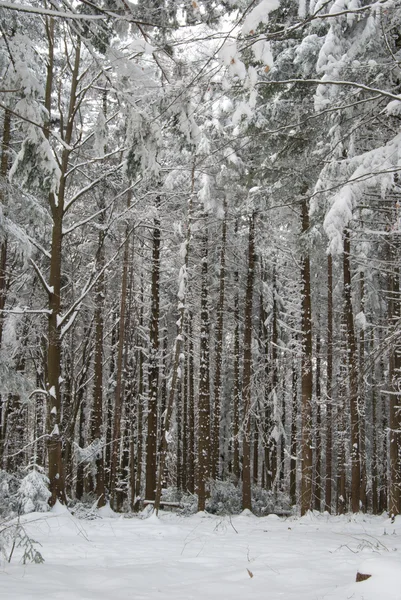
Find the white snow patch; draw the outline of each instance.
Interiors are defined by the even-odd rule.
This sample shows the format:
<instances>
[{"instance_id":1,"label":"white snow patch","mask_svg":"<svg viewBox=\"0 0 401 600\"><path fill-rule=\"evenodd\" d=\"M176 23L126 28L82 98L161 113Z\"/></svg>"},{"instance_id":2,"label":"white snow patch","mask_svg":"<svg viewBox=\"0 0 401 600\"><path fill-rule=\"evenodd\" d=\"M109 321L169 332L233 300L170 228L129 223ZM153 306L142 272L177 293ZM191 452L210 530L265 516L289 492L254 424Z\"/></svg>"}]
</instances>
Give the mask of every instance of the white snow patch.
<instances>
[{"instance_id":1,"label":"white snow patch","mask_svg":"<svg viewBox=\"0 0 401 600\"><path fill-rule=\"evenodd\" d=\"M30 536L41 544L40 551L46 561L41 565L23 565L20 561L22 549L16 548L11 563L2 563L1 597L10 600L34 599L47 600L126 600L130 598L137 600L226 600L258 600L262 599L309 600L315 599L336 600L399 600L401 585L401 521L398 517L393 524L386 516L373 517L367 514L334 516L310 512L303 518L220 516L201 513L188 517L161 511L158 518L143 519L142 515L131 518L80 520L69 514L66 508L57 503L52 512L23 515L21 520ZM360 583L355 583L357 570L372 573L372 578Z\"/></svg>"}]
</instances>

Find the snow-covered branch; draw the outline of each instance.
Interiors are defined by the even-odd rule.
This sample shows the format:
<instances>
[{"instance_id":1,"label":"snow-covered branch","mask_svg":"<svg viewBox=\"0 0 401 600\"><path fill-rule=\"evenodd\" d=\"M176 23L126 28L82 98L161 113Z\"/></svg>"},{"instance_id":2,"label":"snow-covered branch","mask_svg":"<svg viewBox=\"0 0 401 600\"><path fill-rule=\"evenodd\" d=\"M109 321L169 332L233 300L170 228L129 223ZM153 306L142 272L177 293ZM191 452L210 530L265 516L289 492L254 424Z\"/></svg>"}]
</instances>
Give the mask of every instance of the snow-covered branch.
<instances>
[{"instance_id":1,"label":"snow-covered branch","mask_svg":"<svg viewBox=\"0 0 401 600\"><path fill-rule=\"evenodd\" d=\"M313 85L332 85L355 88L374 93L374 94L395 100L401 102L401 95L392 94L392 93L384 90L368 86L356 82L335 80L317 79L286 79L288 80L268 81L260 81L255 84L259 86L286 85L290 84Z\"/></svg>"}]
</instances>

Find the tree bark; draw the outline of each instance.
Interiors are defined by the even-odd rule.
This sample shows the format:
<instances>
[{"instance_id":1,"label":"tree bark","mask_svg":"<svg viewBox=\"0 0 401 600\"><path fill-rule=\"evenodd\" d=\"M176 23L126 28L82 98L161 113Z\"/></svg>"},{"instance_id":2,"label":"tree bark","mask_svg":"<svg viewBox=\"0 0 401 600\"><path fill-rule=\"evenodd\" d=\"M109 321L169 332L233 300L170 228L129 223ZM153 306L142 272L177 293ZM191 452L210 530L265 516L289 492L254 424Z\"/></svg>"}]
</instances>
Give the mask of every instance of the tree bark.
<instances>
[{"instance_id":1,"label":"tree bark","mask_svg":"<svg viewBox=\"0 0 401 600\"><path fill-rule=\"evenodd\" d=\"M221 405L222 381L223 336L224 311L225 291L225 280L226 276L225 261L227 228L226 199L224 199L224 215L222 227L222 235L220 256L219 293L217 309L217 316L215 354L214 400L213 434L212 447L211 476L214 480L219 474L220 436Z\"/></svg>"},{"instance_id":2,"label":"tree bark","mask_svg":"<svg viewBox=\"0 0 401 600\"><path fill-rule=\"evenodd\" d=\"M149 387L147 421L146 471L146 484L145 495L147 500L154 500L156 492L157 436L158 393L159 371L159 329L160 279L160 248L161 240L160 219L157 213L154 219L153 235L152 258L151 308L150 337L149 360ZM157 197L156 211L158 211L161 199Z\"/></svg>"},{"instance_id":3,"label":"tree bark","mask_svg":"<svg viewBox=\"0 0 401 600\"><path fill-rule=\"evenodd\" d=\"M255 274L255 213L253 212L248 218L249 225L248 244L248 267L245 299L244 322L243 377L242 384L242 395L244 415L243 420L243 457L242 480L242 508L252 510L251 469L251 406L252 402L251 391L252 359L252 323L253 301L253 293Z\"/></svg>"},{"instance_id":4,"label":"tree bark","mask_svg":"<svg viewBox=\"0 0 401 600\"><path fill-rule=\"evenodd\" d=\"M116 369L116 384L114 400L114 410L113 433L111 443L110 485L111 506L115 510L119 510L118 491L117 481L118 477L118 466L120 446L122 409L124 400L123 395L123 363L125 340L126 298L127 300L128 266L129 250L130 242L128 229L127 227L124 246L121 289L120 312L118 335L118 343ZM127 207L129 208L131 200L131 192L128 192Z\"/></svg>"},{"instance_id":5,"label":"tree bark","mask_svg":"<svg viewBox=\"0 0 401 600\"><path fill-rule=\"evenodd\" d=\"M353 311L351 297L351 275L350 252L350 233L347 229L344 234L344 251L343 255L344 271L344 291L345 313L347 336L347 348L349 371L349 387L351 432L351 507L353 512L359 512L360 508L360 448L358 399L358 357L356 339L355 335Z\"/></svg>"},{"instance_id":6,"label":"tree bark","mask_svg":"<svg viewBox=\"0 0 401 600\"><path fill-rule=\"evenodd\" d=\"M239 273L237 268L234 272L234 284L235 288L234 303L234 337L233 360L234 366L233 371L233 418L232 427L233 449L233 474L237 483L241 476L240 459L239 434L240 410L240 330L239 287ZM235 221L235 234L238 234L238 220Z\"/></svg>"},{"instance_id":7,"label":"tree bark","mask_svg":"<svg viewBox=\"0 0 401 600\"><path fill-rule=\"evenodd\" d=\"M332 256L330 253L327 258L327 287L328 291L327 304L327 352L326 356L327 366L326 399L326 462L325 485L325 510L331 513L332 509L332 463L333 453L332 418L333 420L332 411L333 363L333 265Z\"/></svg>"},{"instance_id":8,"label":"tree bark","mask_svg":"<svg viewBox=\"0 0 401 600\"><path fill-rule=\"evenodd\" d=\"M302 421L302 470L301 493L301 515L312 509L312 392L313 388L312 371L312 332L311 309L311 284L310 261L308 250L304 250L301 266L302 298L302 321L301 325L302 333L301 395L302 401L301 415ZM306 199L302 202L302 234L305 235L309 227L308 205Z\"/></svg>"},{"instance_id":9,"label":"tree bark","mask_svg":"<svg viewBox=\"0 0 401 600\"><path fill-rule=\"evenodd\" d=\"M47 379L48 403L47 428L48 434L48 460L50 487L51 495L48 502L52 507L58 499L62 504L66 503L64 468L62 452L62 436L60 430L61 409L62 405L60 385L61 377L61 331L59 323L61 308L61 283L63 224L66 182L76 107L78 79L81 54L81 43L78 37L76 48L71 84L67 125L65 135L65 146L62 152L60 185L57 197L49 197L53 223L52 228L50 270L48 290L48 307L50 312L48 322ZM47 98L48 90L52 88L52 72L49 71L46 92Z\"/></svg>"},{"instance_id":10,"label":"tree bark","mask_svg":"<svg viewBox=\"0 0 401 600\"><path fill-rule=\"evenodd\" d=\"M401 396L399 389L399 384L401 372L401 347L397 338L391 345L390 354L389 377L390 390L389 397L390 402L389 427L389 464L390 469L389 492L389 510L390 516L400 515L401 507L400 503L401 471ZM396 327L399 323L401 314L400 305L400 287L398 245L397 241L393 240L390 252L392 261L390 265L391 272L389 276L389 319L390 327Z\"/></svg>"},{"instance_id":11,"label":"tree bark","mask_svg":"<svg viewBox=\"0 0 401 600\"><path fill-rule=\"evenodd\" d=\"M209 345L209 317L208 294L208 234L206 229L203 239L202 250L201 285L201 305L200 346L199 383L198 412L198 450L197 479L198 511L204 511L206 502L206 483L210 473L210 376Z\"/></svg>"}]
</instances>

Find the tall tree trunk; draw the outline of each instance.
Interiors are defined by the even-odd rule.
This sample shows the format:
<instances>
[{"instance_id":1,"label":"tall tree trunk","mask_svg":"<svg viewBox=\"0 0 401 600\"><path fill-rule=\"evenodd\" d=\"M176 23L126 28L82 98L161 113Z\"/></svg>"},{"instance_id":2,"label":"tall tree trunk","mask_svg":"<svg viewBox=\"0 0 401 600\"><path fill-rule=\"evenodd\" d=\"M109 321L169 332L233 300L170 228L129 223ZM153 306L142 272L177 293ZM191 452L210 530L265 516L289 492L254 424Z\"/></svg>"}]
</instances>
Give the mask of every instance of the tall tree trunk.
<instances>
[{"instance_id":1,"label":"tall tree trunk","mask_svg":"<svg viewBox=\"0 0 401 600\"><path fill-rule=\"evenodd\" d=\"M301 267L302 295L302 361L301 388L302 406L301 410L302 426L302 470L301 493L301 515L305 514L307 511L312 509L312 391L313 387L312 358L312 332L311 309L311 284L310 261L308 250L304 250ZM307 201L304 199L302 205L302 234L305 236L309 226L309 218Z\"/></svg>"},{"instance_id":2,"label":"tall tree trunk","mask_svg":"<svg viewBox=\"0 0 401 600\"><path fill-rule=\"evenodd\" d=\"M211 476L213 480L219 475L220 437L221 401L223 344L223 326L224 312L225 290L225 280L226 276L225 261L227 228L226 199L224 199L224 215L222 227L222 235L220 256L219 293L217 309L217 316L215 354L214 400L214 410L212 454L212 462Z\"/></svg>"},{"instance_id":3,"label":"tall tree trunk","mask_svg":"<svg viewBox=\"0 0 401 600\"><path fill-rule=\"evenodd\" d=\"M2 341L4 316L3 311L5 306L7 290L7 252L8 246L7 237L4 237L0 246L0 349ZM6 179L8 171L11 124L11 113L6 109L4 116L0 169L0 177L3 183ZM0 204L4 209L7 204L7 200L2 189L0 189Z\"/></svg>"},{"instance_id":4,"label":"tall tree trunk","mask_svg":"<svg viewBox=\"0 0 401 600\"><path fill-rule=\"evenodd\" d=\"M234 272L234 284L235 288L234 303L234 337L233 360L234 365L233 370L233 416L232 427L233 449L233 474L237 483L239 481L241 472L240 465L239 431L240 415L240 329L239 288L239 273L237 267ZM235 221L235 235L238 231L238 220Z\"/></svg>"},{"instance_id":5,"label":"tall tree trunk","mask_svg":"<svg viewBox=\"0 0 401 600\"><path fill-rule=\"evenodd\" d=\"M135 495L137 499L139 499L141 494L142 476L143 437L143 413L144 391L144 362L142 346L142 342L138 340L138 387L137 410L136 455L137 456L136 461L137 466L135 484ZM144 292L143 273L141 273L140 311L139 314L139 330L142 331L144 322ZM134 509L139 510L139 501L140 500L135 500Z\"/></svg>"},{"instance_id":6,"label":"tall tree trunk","mask_svg":"<svg viewBox=\"0 0 401 600\"><path fill-rule=\"evenodd\" d=\"M358 398L358 359L356 339L355 335L353 311L351 297L351 276L350 253L350 233L347 229L344 234L344 251L343 255L344 271L344 291L345 313L347 336L347 348L349 371L349 387L351 431L351 507L353 512L359 512L360 508L360 446L359 427Z\"/></svg>"},{"instance_id":7,"label":"tall tree trunk","mask_svg":"<svg viewBox=\"0 0 401 600\"><path fill-rule=\"evenodd\" d=\"M316 416L315 439L315 470L314 493L314 506L315 510L319 511L321 510L322 488L322 476L321 472L322 466L322 460L321 453L322 449L321 428L322 423L321 414L321 345L320 334L317 334L316 339L316 363L315 384L316 406Z\"/></svg>"},{"instance_id":8,"label":"tall tree trunk","mask_svg":"<svg viewBox=\"0 0 401 600\"><path fill-rule=\"evenodd\" d=\"M59 500L62 504L66 504L64 468L62 453L62 436L60 430L61 409L62 405L60 385L61 377L61 327L59 322L61 309L61 294L62 242L63 237L62 233L67 176L76 109L78 80L80 63L81 47L80 38L77 39L71 85L67 125L64 140L66 144L62 152L61 165L61 178L57 197L49 196L53 224L52 229L50 269L48 291L48 306L49 310L48 329L47 374L48 408L47 428L48 434L48 459L50 487L51 496L48 503L52 506ZM52 73L48 72L47 91L52 88Z\"/></svg>"},{"instance_id":9,"label":"tall tree trunk","mask_svg":"<svg viewBox=\"0 0 401 600\"><path fill-rule=\"evenodd\" d=\"M248 248L248 266L245 298L244 327L243 370L242 395L244 415L243 420L243 459L242 482L242 508L252 510L251 475L251 405L252 401L251 392L252 359L252 326L253 296L255 273L255 212L248 216L249 225Z\"/></svg>"},{"instance_id":10,"label":"tall tree trunk","mask_svg":"<svg viewBox=\"0 0 401 600\"><path fill-rule=\"evenodd\" d=\"M298 405L298 387L296 363L294 360L292 366L292 403L291 426L291 439L290 462L290 494L291 502L294 506L296 503L296 496L297 488L296 484L297 470L297 427Z\"/></svg>"},{"instance_id":11,"label":"tall tree trunk","mask_svg":"<svg viewBox=\"0 0 401 600\"><path fill-rule=\"evenodd\" d=\"M159 320L160 316L159 312L160 296L160 246L161 240L160 219L157 213L154 219L152 256L151 310L150 335L149 362L149 387L147 421L146 471L146 487L145 494L147 500L155 500L156 488L157 430L159 365ZM160 202L160 198L157 197L156 211L159 210Z\"/></svg>"},{"instance_id":12,"label":"tall tree trunk","mask_svg":"<svg viewBox=\"0 0 401 600\"><path fill-rule=\"evenodd\" d=\"M200 346L199 383L198 414L198 466L197 479L198 511L204 511L206 500L206 483L210 473L210 388L209 333L208 279L208 234L206 229L203 239L201 277L201 305Z\"/></svg>"},{"instance_id":13,"label":"tall tree trunk","mask_svg":"<svg viewBox=\"0 0 401 600\"><path fill-rule=\"evenodd\" d=\"M332 460L333 456L332 415L333 361L333 265L332 256L330 253L327 258L327 285L328 289L327 306L327 350L326 359L327 363L326 404L326 461L325 484L325 510L331 513L332 507Z\"/></svg>"},{"instance_id":14,"label":"tall tree trunk","mask_svg":"<svg viewBox=\"0 0 401 600\"><path fill-rule=\"evenodd\" d=\"M7 199L1 189L7 176L8 169L11 123L11 114L7 109L4 116L0 169L1 186L0 184L0 207L5 207L7 203ZM7 259L8 243L6 235L0 245L0 348L1 350L3 331L4 315L3 311L5 307L7 291ZM5 435L7 419L7 409L8 405L7 401L2 399L0 394L0 466L2 466Z\"/></svg>"},{"instance_id":15,"label":"tall tree trunk","mask_svg":"<svg viewBox=\"0 0 401 600\"><path fill-rule=\"evenodd\" d=\"M359 338L359 373L358 380L360 409L359 407L360 419L360 464L361 472L360 499L362 508L365 512L367 508L367 467L366 444L366 403L365 374L365 335L364 328L361 327ZM364 273L360 272L360 311L364 313L365 303L365 282Z\"/></svg>"},{"instance_id":16,"label":"tall tree trunk","mask_svg":"<svg viewBox=\"0 0 401 600\"><path fill-rule=\"evenodd\" d=\"M187 329L188 327L187 339L188 357L187 355L188 375L188 379L187 383L188 389L188 465L187 486L190 493L195 493L195 413L194 390L194 354L193 339L192 316L190 313L187 319Z\"/></svg>"},{"instance_id":17,"label":"tall tree trunk","mask_svg":"<svg viewBox=\"0 0 401 600\"><path fill-rule=\"evenodd\" d=\"M389 512L392 517L400 514L401 508L401 434L401 395L399 389L399 385L401 374L401 347L397 337L390 348L390 361L389 376L390 390L389 439L390 478L389 485ZM390 326L395 328L399 324L401 315L400 306L400 286L398 240L393 240L391 251L392 264L390 266L391 271L390 278L389 293L389 318Z\"/></svg>"},{"instance_id":18,"label":"tall tree trunk","mask_svg":"<svg viewBox=\"0 0 401 600\"><path fill-rule=\"evenodd\" d=\"M128 228L127 227L124 247L122 273L119 326L118 333L118 343L116 369L116 384L114 400L114 411L113 434L111 442L110 486L111 505L114 510L119 510L118 493L117 484L118 474L121 431L121 425L123 402L123 363L125 340L125 332L126 306L127 294L129 249L130 243ZM131 192L128 192L127 207L130 208L131 196Z\"/></svg>"},{"instance_id":19,"label":"tall tree trunk","mask_svg":"<svg viewBox=\"0 0 401 600\"><path fill-rule=\"evenodd\" d=\"M279 412L278 403L279 401L277 393L278 383L278 313L276 281L276 265L273 263L272 284L272 329L271 352L271 379L270 402L271 406L270 411L270 424L271 428L269 441L270 449L270 489L276 489L277 481L278 459L277 446L277 442L279 438Z\"/></svg>"},{"instance_id":20,"label":"tall tree trunk","mask_svg":"<svg viewBox=\"0 0 401 600\"><path fill-rule=\"evenodd\" d=\"M196 162L194 158L191 175L191 190L188 202L187 227L186 238L184 242L183 249L185 253L184 263L180 272L180 282L178 294L179 303L178 335L176 336L173 356L172 373L168 394L166 407L164 413L164 420L161 426L163 432L158 469L155 501L154 506L156 513L158 513L161 498L163 475L166 459L168 440L167 432L169 431L174 404L174 399L176 391L177 383L181 378L182 364L182 349L185 318L185 302L187 295L187 279L190 243L192 235L192 215L194 196Z\"/></svg>"}]
</instances>

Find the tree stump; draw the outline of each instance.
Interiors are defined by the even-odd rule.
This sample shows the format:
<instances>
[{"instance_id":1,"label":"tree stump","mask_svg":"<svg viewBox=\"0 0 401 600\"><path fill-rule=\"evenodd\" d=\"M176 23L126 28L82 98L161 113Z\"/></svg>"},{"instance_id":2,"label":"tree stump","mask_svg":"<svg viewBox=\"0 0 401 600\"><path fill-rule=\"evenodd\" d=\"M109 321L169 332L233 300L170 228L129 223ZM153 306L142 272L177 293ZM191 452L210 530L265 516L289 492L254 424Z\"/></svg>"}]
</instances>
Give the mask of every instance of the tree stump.
<instances>
[{"instance_id":1,"label":"tree stump","mask_svg":"<svg viewBox=\"0 0 401 600\"><path fill-rule=\"evenodd\" d=\"M371 574L362 574L364 573L357 572L356 577L356 582L359 582L364 581L370 578L371 576Z\"/></svg>"}]
</instances>

